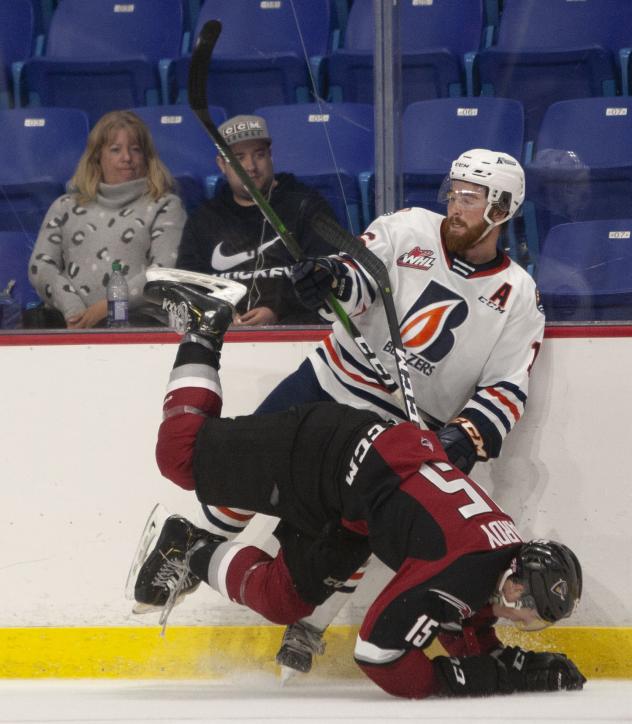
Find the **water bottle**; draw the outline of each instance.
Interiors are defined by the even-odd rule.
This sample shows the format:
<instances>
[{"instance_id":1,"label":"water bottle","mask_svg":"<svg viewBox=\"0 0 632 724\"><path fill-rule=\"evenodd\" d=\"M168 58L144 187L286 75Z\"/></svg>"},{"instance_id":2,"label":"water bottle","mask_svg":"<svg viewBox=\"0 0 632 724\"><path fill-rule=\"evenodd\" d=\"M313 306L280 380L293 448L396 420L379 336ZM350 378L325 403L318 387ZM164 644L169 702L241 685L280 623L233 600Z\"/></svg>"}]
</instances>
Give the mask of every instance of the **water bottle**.
<instances>
[{"instance_id":1,"label":"water bottle","mask_svg":"<svg viewBox=\"0 0 632 724\"><path fill-rule=\"evenodd\" d=\"M116 261L112 263L112 274L109 281L106 294L108 310L107 321L107 326L111 328L124 327L129 326L128 318L129 292L127 283L121 269L121 264Z\"/></svg>"}]
</instances>

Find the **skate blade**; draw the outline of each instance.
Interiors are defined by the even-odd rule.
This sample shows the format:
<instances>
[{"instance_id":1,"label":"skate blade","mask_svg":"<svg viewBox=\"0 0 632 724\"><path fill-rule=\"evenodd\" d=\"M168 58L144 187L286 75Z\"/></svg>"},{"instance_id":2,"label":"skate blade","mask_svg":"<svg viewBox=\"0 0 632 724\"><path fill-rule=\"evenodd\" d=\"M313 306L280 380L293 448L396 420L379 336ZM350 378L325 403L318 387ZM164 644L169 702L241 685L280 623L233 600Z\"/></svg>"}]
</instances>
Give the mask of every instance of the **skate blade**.
<instances>
[{"instance_id":1,"label":"skate blade","mask_svg":"<svg viewBox=\"0 0 632 724\"><path fill-rule=\"evenodd\" d=\"M141 615L158 612L162 610L163 606L161 605L155 605L137 602L136 601L132 609L132 613L136 615Z\"/></svg>"},{"instance_id":2,"label":"skate blade","mask_svg":"<svg viewBox=\"0 0 632 724\"><path fill-rule=\"evenodd\" d=\"M137 615L143 615L151 613L163 613L165 606L163 605L156 605L136 602L132 608L132 614ZM185 594L181 594L174 600L173 607L174 607L182 603L186 596Z\"/></svg>"},{"instance_id":3,"label":"skate blade","mask_svg":"<svg viewBox=\"0 0 632 724\"><path fill-rule=\"evenodd\" d=\"M139 571L141 567L146 559L151 546L159 534L163 524L169 514L162 504L158 503L154 507L150 513L143 530L129 570L125 586L125 597L130 600L135 600L135 586Z\"/></svg>"},{"instance_id":4,"label":"skate blade","mask_svg":"<svg viewBox=\"0 0 632 724\"><path fill-rule=\"evenodd\" d=\"M295 669L281 665L280 683L282 688L292 679L296 677L296 675L300 673Z\"/></svg>"},{"instance_id":5,"label":"skate blade","mask_svg":"<svg viewBox=\"0 0 632 724\"><path fill-rule=\"evenodd\" d=\"M208 290L212 296L228 302L235 308L247 291L247 287L236 281L208 274L173 268L151 266L146 269L146 281L169 281L200 286Z\"/></svg>"}]
</instances>

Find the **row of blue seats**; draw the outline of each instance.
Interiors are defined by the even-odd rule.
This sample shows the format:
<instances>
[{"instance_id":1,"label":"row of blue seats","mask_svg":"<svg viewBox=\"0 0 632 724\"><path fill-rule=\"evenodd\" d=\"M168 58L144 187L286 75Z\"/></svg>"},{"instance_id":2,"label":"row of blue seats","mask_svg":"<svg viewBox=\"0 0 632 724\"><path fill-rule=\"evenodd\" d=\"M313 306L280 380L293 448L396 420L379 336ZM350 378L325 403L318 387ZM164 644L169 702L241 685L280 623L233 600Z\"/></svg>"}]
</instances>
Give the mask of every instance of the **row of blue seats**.
<instances>
[{"instance_id":1,"label":"row of blue seats","mask_svg":"<svg viewBox=\"0 0 632 724\"><path fill-rule=\"evenodd\" d=\"M54 11L62 0L27 0L32 8L36 35L44 39L48 30ZM199 15L201 6L206 0L180 0L183 8L183 26L186 32L190 31L195 28ZM331 0L331 6L334 19L334 27L340 32L344 31L350 6L354 0ZM502 0L485 0L486 10L491 18L490 23L496 22L499 14L498 4Z\"/></svg>"},{"instance_id":2,"label":"row of blue seats","mask_svg":"<svg viewBox=\"0 0 632 724\"><path fill-rule=\"evenodd\" d=\"M404 0L400 3L403 92L403 104L434 97L493 95L521 100L525 109L526 139L534 140L544 109L554 101L570 98L628 93L632 16L630 0L504 0L496 31L489 24L489 0ZM334 13L332 0L281 0L272 3L255 0L206 0L199 10L194 36L206 20L218 17L224 25L209 72L209 97L231 115L265 105L308 101L313 92L332 101L373 103L373 52L375 29L373 0L355 0L350 8L342 41L333 35L342 12ZM181 0L137 0L133 3L115 3L111 0L61 0L52 15L43 55L13 66L17 104L52 105L86 108L92 120L110 108L185 101L190 57ZM11 46L21 35L14 27L6 43L5 62L20 59ZM33 0L0 0L0 16L3 3L14 8Z\"/></svg>"},{"instance_id":3,"label":"row of blue seats","mask_svg":"<svg viewBox=\"0 0 632 724\"><path fill-rule=\"evenodd\" d=\"M358 180L360 173L374 169L373 107L361 104L308 104L255 109L266 118L275 143L273 149L276 170L293 172L305 182L322 192L334 208L340 221L358 233L364 222ZM24 228L37 231L50 202L63 192L86 145L89 123L85 113L77 109L36 108L0 111L0 129L4 142L0 147L0 229ZM220 173L215 161L216 149L206 132L188 106L166 106L142 107L133 109L148 125L161 158L174 175L187 210L191 211L206 198L214 195ZM211 116L218 126L228 115L222 107L210 107Z\"/></svg>"},{"instance_id":4,"label":"row of blue seats","mask_svg":"<svg viewBox=\"0 0 632 724\"><path fill-rule=\"evenodd\" d=\"M18 105L55 105L84 108L93 120L109 108L156 103L169 100L186 86L191 39L183 0L137 0L133 3L118 3L111 0L61 0L54 10L46 34L34 40L35 22L31 0L0 0L0 42L5 70L4 102ZM238 66L244 71L243 61L249 64L250 71L257 74L259 65L277 65L269 74L270 86L280 102L295 100L297 92L305 100L309 81L308 60L324 55L338 44L340 18L347 3L342 0L277 0L270 2L255 0L208 0L199 12L196 33L208 18L220 18L224 28L215 56L239 59ZM184 85L175 86L182 74L174 64L185 58ZM222 98L222 104L232 113L243 109L243 94L235 101L242 107L234 109ZM260 76L250 87L262 83Z\"/></svg>"},{"instance_id":5,"label":"row of blue seats","mask_svg":"<svg viewBox=\"0 0 632 724\"><path fill-rule=\"evenodd\" d=\"M48 30L53 12L61 0L28 0L33 9L35 20L36 32L44 34ZM350 7L355 0L331 0L332 11L334 15L335 26L344 38ZM206 0L181 0L183 6L184 26L187 31L195 28L199 15L201 7ZM484 0L483 5L485 24L495 30L498 26L501 13L503 0ZM432 1L426 4L431 5Z\"/></svg>"},{"instance_id":6,"label":"row of blue seats","mask_svg":"<svg viewBox=\"0 0 632 724\"><path fill-rule=\"evenodd\" d=\"M552 226L569 221L627 217L632 190L632 98L586 98L555 103L548 109L536 144L525 143L523 109L517 100L481 97L431 100L411 104L403 113L401 147L405 206L421 206L442 212L436 193L452 159L468 148L485 147L506 152L524 162L527 178L527 201L518 232L525 234L532 262L536 262L541 240ZM266 106L254 110L267 119L273 139L275 170L292 172L322 192L331 204L341 222L356 233L374 217L373 194L374 148L373 107L368 104L320 104ZM0 148L0 228L37 228L51 200L62 193L86 144L89 122L82 110L42 108L0 111L0 133L4 141ZM213 195L219 171L215 164L216 148L187 105L135 108L151 129L159 154L179 182L181 194L189 211ZM226 119L226 110L211 106L211 113L217 125Z\"/></svg>"},{"instance_id":7,"label":"row of blue seats","mask_svg":"<svg viewBox=\"0 0 632 724\"><path fill-rule=\"evenodd\" d=\"M536 277L548 321L576 322L632 320L632 219L614 219L563 224L553 227L547 235ZM40 301L28 280L28 264L35 235L24 231L0 231L0 290L4 289L11 279L15 282L14 295L25 308Z\"/></svg>"}]
</instances>

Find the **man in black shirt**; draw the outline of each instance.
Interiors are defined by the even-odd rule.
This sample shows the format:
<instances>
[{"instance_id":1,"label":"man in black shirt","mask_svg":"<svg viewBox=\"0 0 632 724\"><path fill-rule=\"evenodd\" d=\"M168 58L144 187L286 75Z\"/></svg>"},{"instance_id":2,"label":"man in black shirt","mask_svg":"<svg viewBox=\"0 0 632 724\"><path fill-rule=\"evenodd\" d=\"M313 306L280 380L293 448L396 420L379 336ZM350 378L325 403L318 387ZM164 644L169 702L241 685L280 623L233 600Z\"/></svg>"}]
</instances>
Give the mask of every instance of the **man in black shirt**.
<instances>
[{"instance_id":1,"label":"man in black shirt","mask_svg":"<svg viewBox=\"0 0 632 724\"><path fill-rule=\"evenodd\" d=\"M188 220L183 231L176 267L184 269L213 274L240 281L248 287L248 293L238 308L237 324L252 325L291 324L323 324L317 313L304 307L295 295L287 271L294 261L276 232L270 226L233 169L218 155L217 162L227 182L215 197L201 205ZM315 214L323 212L333 217L333 212L319 193L296 180L294 176L286 173L274 174L270 138L265 120L259 116L241 115L228 120L219 127L219 131L258 189L269 201L275 211L293 234L307 257L329 253L333 251L311 230L311 220Z\"/></svg>"}]
</instances>

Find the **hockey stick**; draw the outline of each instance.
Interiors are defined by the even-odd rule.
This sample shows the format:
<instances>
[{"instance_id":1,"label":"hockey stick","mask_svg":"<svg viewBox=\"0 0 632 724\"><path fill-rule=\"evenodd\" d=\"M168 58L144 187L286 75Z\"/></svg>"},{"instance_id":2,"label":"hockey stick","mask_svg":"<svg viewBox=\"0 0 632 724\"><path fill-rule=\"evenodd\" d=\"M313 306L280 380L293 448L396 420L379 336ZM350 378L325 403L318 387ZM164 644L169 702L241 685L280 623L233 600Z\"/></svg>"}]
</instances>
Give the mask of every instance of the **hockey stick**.
<instances>
[{"instance_id":1,"label":"hockey stick","mask_svg":"<svg viewBox=\"0 0 632 724\"><path fill-rule=\"evenodd\" d=\"M209 20L202 28L193 51L188 78L188 94L190 107L208 133L222 158L234 171L271 226L279 236L294 259L300 261L303 257L302 250L284 223L254 184L223 138L210 116L208 111L207 80L208 68L213 50L221 31L221 23L216 20ZM390 393L397 393L399 387L378 358L333 294L328 294L327 302L375 372L381 383ZM405 399L405 412L410 415L409 403ZM419 422L415 409L415 417L409 417L412 421Z\"/></svg>"},{"instance_id":2,"label":"hockey stick","mask_svg":"<svg viewBox=\"0 0 632 724\"><path fill-rule=\"evenodd\" d=\"M390 338L393 345L401 388L406 408L408 419L420 425L410 374L406 358L406 354L401 337L399 322L397 317L388 270L380 258L368 249L359 238L351 234L330 218L322 214L318 214L312 221L312 227L322 238L334 248L347 254L357 261L369 273L376 283L384 306Z\"/></svg>"}]
</instances>

